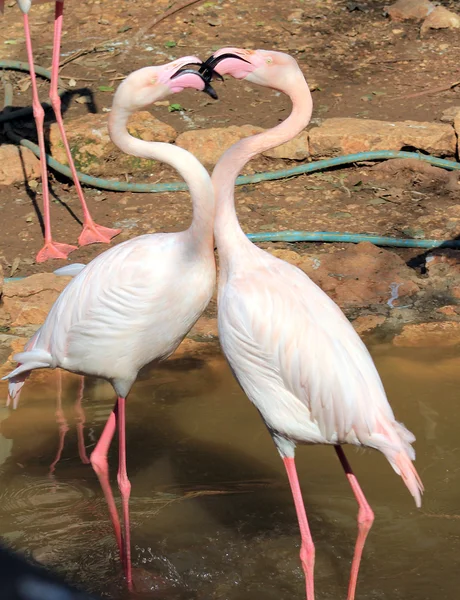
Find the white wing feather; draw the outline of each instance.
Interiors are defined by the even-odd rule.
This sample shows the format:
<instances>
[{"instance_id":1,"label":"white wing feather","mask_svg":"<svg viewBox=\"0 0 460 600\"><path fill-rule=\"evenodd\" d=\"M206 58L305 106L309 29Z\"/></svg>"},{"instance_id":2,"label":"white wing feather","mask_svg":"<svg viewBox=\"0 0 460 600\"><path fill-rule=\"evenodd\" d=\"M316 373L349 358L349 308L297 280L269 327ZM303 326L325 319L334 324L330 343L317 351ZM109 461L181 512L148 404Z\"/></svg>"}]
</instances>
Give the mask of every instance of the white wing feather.
<instances>
[{"instance_id":1,"label":"white wing feather","mask_svg":"<svg viewBox=\"0 0 460 600\"><path fill-rule=\"evenodd\" d=\"M365 346L337 305L299 269L266 254L267 260L262 267L231 277L220 300L219 326L222 345L232 367L246 393L259 409L271 429L297 441L331 443L346 442L380 447L391 445L379 430L379 421L391 422L407 432L407 443L414 437L396 422L375 366Z\"/></svg>"}]
</instances>

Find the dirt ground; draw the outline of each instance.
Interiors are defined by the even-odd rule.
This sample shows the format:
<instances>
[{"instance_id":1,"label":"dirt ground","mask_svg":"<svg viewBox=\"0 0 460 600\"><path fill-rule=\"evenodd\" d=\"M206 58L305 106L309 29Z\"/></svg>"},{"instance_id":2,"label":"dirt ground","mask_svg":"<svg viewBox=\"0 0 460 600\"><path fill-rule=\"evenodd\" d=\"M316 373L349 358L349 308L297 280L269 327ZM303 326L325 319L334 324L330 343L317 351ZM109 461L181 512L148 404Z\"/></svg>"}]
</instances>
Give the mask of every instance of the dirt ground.
<instances>
[{"instance_id":1,"label":"dirt ground","mask_svg":"<svg viewBox=\"0 0 460 600\"><path fill-rule=\"evenodd\" d=\"M441 92L435 90L460 80L459 54L460 40L457 30L432 31L420 39L420 25L414 22L394 23L384 14L385 1L296 0L224 0L198 2L157 24L136 43L135 34L171 6L169 0L153 2L138 0L89 0L65 3L62 58L69 61L62 67L61 76L75 87L69 87L64 120L110 108L114 88L122 77L142 66L163 63L183 55L196 54L204 59L221 46L233 46L274 49L291 53L297 59L313 89L314 108L313 123L328 117L355 117L391 120L438 121L444 109L460 104L460 85ZM246 232L292 229L357 232L401 237L452 238L460 235L460 193L456 177L437 171L386 168L381 166L359 165L350 168L237 188L238 213ZM289 114L289 99L273 92L231 80L215 86L220 96L217 103L191 91L181 94L180 101L186 112L168 112L167 106L154 106L151 113L180 132L187 129L246 124L272 127ZM125 230L113 243L145 232L182 229L189 224L191 208L187 194L130 194L84 189L96 222L110 226L117 223ZM29 216L42 208L41 186L34 190L18 185L0 188L0 213L2 224L0 259L7 277L52 270L64 263L60 260L37 265L33 258L43 242L39 219ZM81 229L77 218L82 214L72 184L51 174L53 232L57 241L75 243ZM36 63L49 68L53 33L54 3L34 5L30 15ZM27 60L20 12L14 1L8 1L0 30L1 59ZM8 73L15 86L15 106L29 106L31 93L25 74ZM132 181L170 181L178 178L168 169L155 173L120 173L120 178ZM284 169L295 162L262 158L252 162L245 171ZM107 247L100 244L76 250L70 257L72 262L87 262ZM29 139L36 140L32 118L13 125ZM40 80L41 99L47 99L48 82ZM444 6L458 12L456 0L442 0ZM397 252L409 260L419 253L405 250ZM298 23L289 18L298 9L304 12ZM90 91L93 102L89 104L77 101ZM3 91L0 84L0 101L3 105ZM298 252L307 245L296 244ZM432 93L412 96L433 89Z\"/></svg>"}]
</instances>

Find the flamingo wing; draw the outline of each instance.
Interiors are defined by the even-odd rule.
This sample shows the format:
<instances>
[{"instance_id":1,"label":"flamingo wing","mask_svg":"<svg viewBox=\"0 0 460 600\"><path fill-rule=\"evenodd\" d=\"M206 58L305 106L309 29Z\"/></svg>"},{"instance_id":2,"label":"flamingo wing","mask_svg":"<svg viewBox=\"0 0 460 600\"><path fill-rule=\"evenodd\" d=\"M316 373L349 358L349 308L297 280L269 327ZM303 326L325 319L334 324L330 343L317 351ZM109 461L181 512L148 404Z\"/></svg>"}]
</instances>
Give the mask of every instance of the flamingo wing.
<instances>
[{"instance_id":1,"label":"flamingo wing","mask_svg":"<svg viewBox=\"0 0 460 600\"><path fill-rule=\"evenodd\" d=\"M270 256L267 265L231 279L221 303L222 317L219 321L224 348L233 359L232 367L239 378L243 388L248 387L253 400L268 417L269 426L288 436L301 441L319 441L329 443L346 442L376 446L377 442L388 443L378 433L378 421L382 419L394 422L394 416L385 394L379 375L365 346L337 305L299 269ZM272 394L271 406L266 407L268 400L258 393L264 380L267 394ZM310 428L303 437L294 424L308 421ZM278 414L276 425L268 413Z\"/></svg>"}]
</instances>

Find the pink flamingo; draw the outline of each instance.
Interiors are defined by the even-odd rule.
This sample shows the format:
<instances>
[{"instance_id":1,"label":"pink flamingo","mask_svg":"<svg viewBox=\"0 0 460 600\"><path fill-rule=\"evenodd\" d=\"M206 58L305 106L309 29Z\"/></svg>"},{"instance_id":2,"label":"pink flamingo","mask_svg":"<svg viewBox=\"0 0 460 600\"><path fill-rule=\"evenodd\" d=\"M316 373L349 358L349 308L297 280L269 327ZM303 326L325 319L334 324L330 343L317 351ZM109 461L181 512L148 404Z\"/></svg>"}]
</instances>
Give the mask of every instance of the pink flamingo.
<instances>
[{"instance_id":1,"label":"pink flamingo","mask_svg":"<svg viewBox=\"0 0 460 600\"><path fill-rule=\"evenodd\" d=\"M109 243L112 238L120 233L121 229L112 229L96 224L91 216L81 188L65 131L61 111L61 100L58 93L58 82L60 47L63 17L64 0L55 0L55 18L50 91L50 99L65 149L72 176L83 211L83 229L78 240L79 246L100 242ZM77 248L76 246L56 242L52 240L50 217L49 186L45 154L44 129L44 111L39 100L34 65L31 37L28 14L32 4L32 0L16 0L23 16L26 46L32 86L33 112L36 125L39 145L43 196L45 241L44 246L38 253L36 257L37 262L43 262L49 259L66 259L68 254ZM4 0L0 0L0 13L3 13ZM33 0L41 3L53 1L54 0Z\"/></svg>"},{"instance_id":2,"label":"pink flamingo","mask_svg":"<svg viewBox=\"0 0 460 600\"><path fill-rule=\"evenodd\" d=\"M383 453L414 496L417 506L421 504L422 483L411 461L416 457L410 443L416 439L404 426L396 421L377 371L365 346L337 305L299 269L263 251L248 240L238 223L234 200L234 182L245 163L259 153L290 140L308 125L312 111L312 98L307 84L295 60L284 53L224 48L215 53L200 70L209 65L221 75L225 74L287 93L293 104L292 114L275 128L236 143L221 157L212 174L217 204L215 232L220 268L218 287L218 326L222 349L240 385L259 411L284 462L293 495L302 540L300 556L306 579L307 600L314 600L314 563L315 551L302 498L294 460L296 443L317 443L333 445L343 467L359 506L358 531L347 600L353 600L363 547L374 518L373 513L345 456L341 444L347 443L375 448Z\"/></svg>"},{"instance_id":3,"label":"pink flamingo","mask_svg":"<svg viewBox=\"0 0 460 600\"><path fill-rule=\"evenodd\" d=\"M199 161L182 148L164 143L144 141L130 136L126 127L130 115L173 93L188 88L203 90L215 97L215 92L197 72L184 68L187 64L201 62L194 57L185 57L163 66L143 68L131 74L120 85L115 94L109 124L110 137L123 151L139 157L163 161L177 169L189 186L193 207L193 220L188 230L175 233L160 233L143 235L120 244L104 252L88 264L60 269L62 275L67 269L74 277L53 305L44 324L27 344L24 352L14 356L20 365L8 375L10 396L17 404L18 394L26 378L33 369L59 367L76 373L104 378L112 384L117 395L117 401L90 460L103 488L129 586L132 582L130 550L129 509L130 484L126 468L125 400L142 366L163 360L172 354L204 310L212 296L216 275L213 238L213 229L215 206L213 189L209 175ZM119 458L118 483L122 499L124 530L123 537L109 482L107 454L118 422Z\"/></svg>"}]
</instances>

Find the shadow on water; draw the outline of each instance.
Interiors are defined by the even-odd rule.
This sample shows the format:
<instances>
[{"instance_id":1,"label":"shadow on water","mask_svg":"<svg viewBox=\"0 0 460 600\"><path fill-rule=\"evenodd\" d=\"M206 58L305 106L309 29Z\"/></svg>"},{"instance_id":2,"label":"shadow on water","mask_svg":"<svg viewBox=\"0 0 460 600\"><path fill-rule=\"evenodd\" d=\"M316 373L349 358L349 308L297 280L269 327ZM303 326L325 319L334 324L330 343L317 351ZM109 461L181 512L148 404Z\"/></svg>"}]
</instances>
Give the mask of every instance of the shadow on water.
<instances>
[{"instance_id":1,"label":"shadow on water","mask_svg":"<svg viewBox=\"0 0 460 600\"><path fill-rule=\"evenodd\" d=\"M204 360L174 359L152 372L143 372L127 403L128 472L132 483L131 505L133 558L137 587L145 597L181 600L186 598L244 600L304 597L303 576L298 559L299 538L295 514L282 463L256 410L244 396L220 356ZM435 597L456 598L459 580L457 560L460 549L460 453L458 444L460 361L454 353L406 350L377 346L373 353L397 417L416 433L417 466L427 489L422 510L416 510L402 482L379 453L348 448L347 453L377 518L366 545L358 592L358 597L422 600ZM61 411L57 404L58 383L30 383L24 390L18 411L0 408L0 534L10 546L23 551L91 591L115 599L127 599L105 502L90 464L84 464L85 452L89 457L114 403L112 386L97 380L86 380L81 409L77 409L81 379L65 375ZM320 599L345 597L356 530L356 504L332 448L304 447L298 450L298 470L316 549L316 585ZM112 486L119 506L116 483L117 447L115 440L109 456ZM85 448L79 447L79 430L84 434Z\"/></svg>"}]
</instances>

